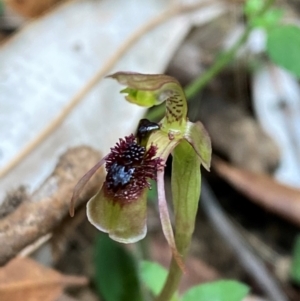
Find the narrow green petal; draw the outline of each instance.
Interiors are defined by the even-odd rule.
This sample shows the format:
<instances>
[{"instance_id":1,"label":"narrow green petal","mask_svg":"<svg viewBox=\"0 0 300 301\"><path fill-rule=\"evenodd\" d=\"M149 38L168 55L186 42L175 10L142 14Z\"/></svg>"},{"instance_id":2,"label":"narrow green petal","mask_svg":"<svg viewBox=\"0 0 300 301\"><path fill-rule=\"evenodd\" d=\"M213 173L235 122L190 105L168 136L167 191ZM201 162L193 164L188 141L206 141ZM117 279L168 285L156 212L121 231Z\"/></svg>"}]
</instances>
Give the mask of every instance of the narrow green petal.
<instances>
[{"instance_id":1,"label":"narrow green petal","mask_svg":"<svg viewBox=\"0 0 300 301\"><path fill-rule=\"evenodd\" d=\"M164 235L172 251L174 257L179 267L183 270L184 270L184 264L182 260L182 256L178 252L174 237L174 235L168 210L168 207L165 195L164 182L164 170L158 172L157 178L158 200L160 218Z\"/></svg>"},{"instance_id":2,"label":"narrow green petal","mask_svg":"<svg viewBox=\"0 0 300 301\"><path fill-rule=\"evenodd\" d=\"M93 197L90 200L87 204L87 217L91 224L101 231L108 233L113 240L123 243L134 243L144 238L147 230L146 226L147 192L148 189L145 189L139 198L126 203L121 204L106 196L104 185L99 192Z\"/></svg>"},{"instance_id":3,"label":"narrow green petal","mask_svg":"<svg viewBox=\"0 0 300 301\"><path fill-rule=\"evenodd\" d=\"M211 141L209 136L207 132L201 122L197 121L198 122L194 123L188 121L187 124L186 130L184 136L187 141L191 144L195 151L197 153L201 160L201 162L205 168L209 171L210 167L211 159L212 148L211 147Z\"/></svg>"},{"instance_id":4,"label":"narrow green petal","mask_svg":"<svg viewBox=\"0 0 300 301\"><path fill-rule=\"evenodd\" d=\"M71 217L73 217L75 213L75 203L85 186L91 178L105 162L107 156L106 156L103 158L94 166L80 179L76 185L73 190L73 194L70 203L69 212Z\"/></svg>"}]
</instances>

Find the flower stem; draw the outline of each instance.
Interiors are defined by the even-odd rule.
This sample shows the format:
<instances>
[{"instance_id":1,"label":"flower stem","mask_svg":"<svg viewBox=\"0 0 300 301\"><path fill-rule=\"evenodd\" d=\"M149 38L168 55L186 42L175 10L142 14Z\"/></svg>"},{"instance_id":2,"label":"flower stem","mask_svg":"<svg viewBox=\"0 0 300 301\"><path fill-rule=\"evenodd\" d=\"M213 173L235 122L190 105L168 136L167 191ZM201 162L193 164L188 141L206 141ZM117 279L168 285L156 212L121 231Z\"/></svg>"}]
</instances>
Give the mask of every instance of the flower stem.
<instances>
[{"instance_id":1,"label":"flower stem","mask_svg":"<svg viewBox=\"0 0 300 301\"><path fill-rule=\"evenodd\" d=\"M156 301L168 301L172 299L178 288L182 275L183 271L179 266L173 255L171 262L167 279L162 290L158 296L155 300ZM177 247L179 252L183 257L183 262L185 258L191 241L191 236L187 238L185 234L180 237L179 239L177 235L175 237L176 244L179 241L181 241L180 245L177 244Z\"/></svg>"},{"instance_id":2,"label":"flower stem","mask_svg":"<svg viewBox=\"0 0 300 301\"><path fill-rule=\"evenodd\" d=\"M177 290L181 279L182 274L182 270L179 267L174 258L172 258L172 259L169 271L168 277L164 286L158 297L157 297L155 301L164 301L171 300L172 297Z\"/></svg>"}]
</instances>

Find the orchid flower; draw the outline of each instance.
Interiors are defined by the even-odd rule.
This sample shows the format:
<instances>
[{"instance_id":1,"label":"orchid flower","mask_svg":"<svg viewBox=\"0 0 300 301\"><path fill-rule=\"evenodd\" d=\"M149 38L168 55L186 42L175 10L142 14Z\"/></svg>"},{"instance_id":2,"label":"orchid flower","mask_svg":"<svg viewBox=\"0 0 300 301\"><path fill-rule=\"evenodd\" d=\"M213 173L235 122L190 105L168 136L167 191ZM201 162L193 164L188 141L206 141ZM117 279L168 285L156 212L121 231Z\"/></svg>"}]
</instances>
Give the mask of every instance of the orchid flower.
<instances>
[{"instance_id":1,"label":"orchid flower","mask_svg":"<svg viewBox=\"0 0 300 301\"><path fill-rule=\"evenodd\" d=\"M121 84L127 87L120 92L126 94L125 99L134 104L146 107L151 107L166 102L166 109L164 118L157 124L144 119L140 122L136 135L132 135L119 140L115 147L111 148L111 152L96 164L76 185L71 202L70 215L74 215L74 203L85 185L94 173L105 163L107 173L105 182L97 194L91 198L87 204L87 215L90 222L98 229L109 234L112 239L124 243L131 243L141 240L146 234L146 204L147 192L150 187L149 180L157 180L159 213L163 232L170 247L176 262L183 269L182 257L186 255L191 236L193 232L200 193L200 167L201 163L208 170L210 166L211 150L211 144L209 136L200 122L192 123L187 119L187 102L182 88L177 80L167 75L144 74L125 72L118 72L107 77L115 79ZM164 186L164 166L169 154L173 154L172 181L171 180L175 223L175 237L174 235L169 215Z\"/></svg>"}]
</instances>

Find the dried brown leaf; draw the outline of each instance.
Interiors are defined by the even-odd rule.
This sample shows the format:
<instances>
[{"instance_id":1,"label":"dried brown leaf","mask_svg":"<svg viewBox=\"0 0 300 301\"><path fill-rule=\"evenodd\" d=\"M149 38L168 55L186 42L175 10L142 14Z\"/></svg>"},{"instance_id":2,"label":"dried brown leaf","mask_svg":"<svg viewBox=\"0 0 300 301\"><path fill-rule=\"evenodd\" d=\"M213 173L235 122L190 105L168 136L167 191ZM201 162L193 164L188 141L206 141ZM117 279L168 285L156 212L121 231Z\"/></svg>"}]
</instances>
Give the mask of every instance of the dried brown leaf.
<instances>
[{"instance_id":1,"label":"dried brown leaf","mask_svg":"<svg viewBox=\"0 0 300 301\"><path fill-rule=\"evenodd\" d=\"M9 262L6 266L0 268L0 300L3 301L55 301L62 293L65 286L86 285L88 281L85 277L69 276L63 275L53 269L45 267L34 261L28 258L17 257Z\"/></svg>"},{"instance_id":2,"label":"dried brown leaf","mask_svg":"<svg viewBox=\"0 0 300 301\"><path fill-rule=\"evenodd\" d=\"M213 162L213 166L219 175L225 179L235 187L235 188L243 193L253 201L271 211L300 226L300 190L283 184L279 183L268 175L256 173L241 169L230 165L222 160L214 158Z\"/></svg>"}]
</instances>

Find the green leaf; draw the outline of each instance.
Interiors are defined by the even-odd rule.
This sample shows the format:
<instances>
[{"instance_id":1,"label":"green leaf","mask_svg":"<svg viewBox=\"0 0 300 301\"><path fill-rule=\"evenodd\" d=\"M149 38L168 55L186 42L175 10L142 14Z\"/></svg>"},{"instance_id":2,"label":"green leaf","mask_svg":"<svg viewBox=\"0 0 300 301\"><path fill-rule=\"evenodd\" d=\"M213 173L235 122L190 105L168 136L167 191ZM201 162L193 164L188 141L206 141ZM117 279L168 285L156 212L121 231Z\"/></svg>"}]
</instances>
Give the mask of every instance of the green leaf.
<instances>
[{"instance_id":1,"label":"green leaf","mask_svg":"<svg viewBox=\"0 0 300 301\"><path fill-rule=\"evenodd\" d=\"M300 28L295 26L290 25L286 25L277 28L269 32L267 42L267 52L272 61L282 67L288 70L300 78Z\"/></svg>"},{"instance_id":2,"label":"green leaf","mask_svg":"<svg viewBox=\"0 0 300 301\"><path fill-rule=\"evenodd\" d=\"M263 28L267 30L271 30L273 28L278 24L282 17L284 12L280 9L271 9L261 16L256 17L251 20L251 26Z\"/></svg>"},{"instance_id":3,"label":"green leaf","mask_svg":"<svg viewBox=\"0 0 300 301\"><path fill-rule=\"evenodd\" d=\"M157 296L163 287L164 284L167 277L167 270L163 267L157 263L152 262L148 261L142 261L140 264L140 269L141 279L146 286L154 296Z\"/></svg>"},{"instance_id":4,"label":"green leaf","mask_svg":"<svg viewBox=\"0 0 300 301\"><path fill-rule=\"evenodd\" d=\"M140 273L141 279L146 286L154 296L158 295L162 289L167 277L168 273L166 269L159 264L154 262L146 261L142 261L140 264ZM179 299L178 295L176 294L172 297L171 301L175 301Z\"/></svg>"},{"instance_id":5,"label":"green leaf","mask_svg":"<svg viewBox=\"0 0 300 301\"><path fill-rule=\"evenodd\" d=\"M142 301L141 290L138 275L138 270L137 265L132 255L121 245L109 239L107 235L98 235L94 251L95 253L95 266L96 270L95 281L96 288L100 296L106 301Z\"/></svg>"},{"instance_id":6,"label":"green leaf","mask_svg":"<svg viewBox=\"0 0 300 301\"><path fill-rule=\"evenodd\" d=\"M258 27L263 28L267 30L269 30L278 24L282 17L284 12L280 9L272 8L264 9L266 4L266 0L248 0L245 4L244 8L244 12L248 19L249 24L253 27Z\"/></svg>"},{"instance_id":7,"label":"green leaf","mask_svg":"<svg viewBox=\"0 0 300 301\"><path fill-rule=\"evenodd\" d=\"M250 18L253 16L254 16L259 13L262 9L264 5L264 1L262 0L247 0L244 6L244 12L247 17Z\"/></svg>"},{"instance_id":8,"label":"green leaf","mask_svg":"<svg viewBox=\"0 0 300 301\"><path fill-rule=\"evenodd\" d=\"M182 297L181 301L241 301L249 292L249 287L243 284L236 281L226 280L217 281L196 286L187 291Z\"/></svg>"},{"instance_id":9,"label":"green leaf","mask_svg":"<svg viewBox=\"0 0 300 301\"><path fill-rule=\"evenodd\" d=\"M296 238L296 239L293 250L293 258L292 263L291 270L290 274L292 279L295 283L300 284L300 236L299 234Z\"/></svg>"}]
</instances>

